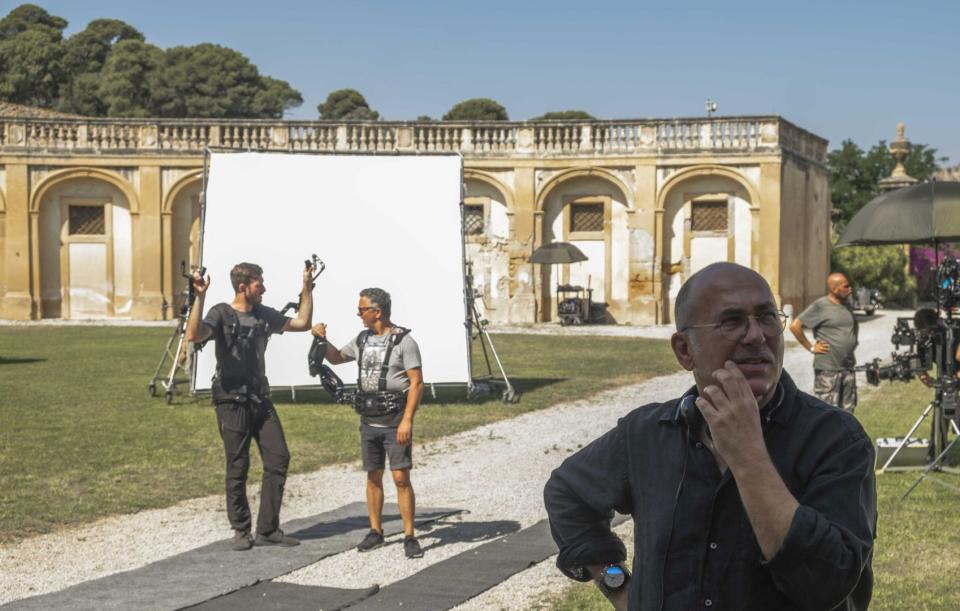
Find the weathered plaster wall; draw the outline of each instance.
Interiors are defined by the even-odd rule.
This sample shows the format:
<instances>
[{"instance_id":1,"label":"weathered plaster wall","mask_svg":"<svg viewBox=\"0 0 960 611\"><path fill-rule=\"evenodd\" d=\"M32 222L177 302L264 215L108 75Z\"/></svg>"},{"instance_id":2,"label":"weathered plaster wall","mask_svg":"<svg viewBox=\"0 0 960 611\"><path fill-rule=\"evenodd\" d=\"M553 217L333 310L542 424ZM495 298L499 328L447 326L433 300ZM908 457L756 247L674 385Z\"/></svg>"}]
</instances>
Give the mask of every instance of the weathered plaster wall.
<instances>
[{"instance_id":1,"label":"weathered plaster wall","mask_svg":"<svg viewBox=\"0 0 960 611\"><path fill-rule=\"evenodd\" d=\"M782 250L779 273L781 298L784 304L792 304L795 314L799 312L815 299L824 294L826 277L829 273L829 255L830 251L829 220L830 203L829 190L829 175L824 167L787 157L783 165L780 241Z\"/></svg>"}]
</instances>

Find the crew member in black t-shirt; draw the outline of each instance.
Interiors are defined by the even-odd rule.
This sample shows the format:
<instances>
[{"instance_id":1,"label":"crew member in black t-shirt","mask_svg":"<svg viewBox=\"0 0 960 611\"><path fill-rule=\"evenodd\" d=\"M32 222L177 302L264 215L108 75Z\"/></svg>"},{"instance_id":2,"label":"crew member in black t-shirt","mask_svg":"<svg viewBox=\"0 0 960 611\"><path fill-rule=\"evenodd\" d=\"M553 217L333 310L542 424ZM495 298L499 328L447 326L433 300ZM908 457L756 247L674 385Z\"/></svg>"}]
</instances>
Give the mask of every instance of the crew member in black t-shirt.
<instances>
[{"instance_id":1,"label":"crew member in black t-shirt","mask_svg":"<svg viewBox=\"0 0 960 611\"><path fill-rule=\"evenodd\" d=\"M205 295L210 281L196 273L192 279L196 300L187 323L186 340L199 344L214 338L217 363L212 392L220 435L223 441L226 458L226 496L228 517L234 532L232 548L239 551L250 549L254 545L295 546L300 542L284 534L279 527L279 514L290 456L278 415L269 396L269 385L265 372L264 354L269 336L275 333L308 331L312 324L312 280L314 269L310 265L303 271L303 286L297 318L292 319L261 303L265 290L262 267L251 263L240 263L232 269L230 275L235 296L231 303L220 303L212 307L201 323ZM263 476L255 539L251 534L251 515L246 493L250 442L257 441L263 465Z\"/></svg>"}]
</instances>

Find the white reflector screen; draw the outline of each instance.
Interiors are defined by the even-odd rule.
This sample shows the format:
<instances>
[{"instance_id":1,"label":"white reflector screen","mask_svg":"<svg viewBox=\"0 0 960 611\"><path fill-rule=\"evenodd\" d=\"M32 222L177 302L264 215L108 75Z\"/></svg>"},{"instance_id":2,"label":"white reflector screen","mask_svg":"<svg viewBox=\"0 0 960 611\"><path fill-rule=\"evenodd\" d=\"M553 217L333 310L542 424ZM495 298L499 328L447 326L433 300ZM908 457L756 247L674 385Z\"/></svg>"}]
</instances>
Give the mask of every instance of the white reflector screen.
<instances>
[{"instance_id":1,"label":"white reflector screen","mask_svg":"<svg viewBox=\"0 0 960 611\"><path fill-rule=\"evenodd\" d=\"M469 349L464 323L462 247L460 214L462 157L458 156L355 156L251 153L213 153L210 158L202 259L212 280L203 311L234 296L228 273L234 265L247 260L264 268L265 304L280 310L288 302L298 300L305 260L314 252L327 264L314 289L314 321L328 324L328 338L337 348L353 340L363 328L357 315L358 292L365 287L380 287L392 294L392 322L412 329L412 336L420 346L426 383L469 383ZM272 336L266 354L267 374L273 387L318 385L320 380L309 376L306 356L313 337L306 332ZM198 356L195 388L209 390L215 369L215 352L212 340ZM357 365L353 362L333 367L346 384L356 383Z\"/></svg>"}]
</instances>

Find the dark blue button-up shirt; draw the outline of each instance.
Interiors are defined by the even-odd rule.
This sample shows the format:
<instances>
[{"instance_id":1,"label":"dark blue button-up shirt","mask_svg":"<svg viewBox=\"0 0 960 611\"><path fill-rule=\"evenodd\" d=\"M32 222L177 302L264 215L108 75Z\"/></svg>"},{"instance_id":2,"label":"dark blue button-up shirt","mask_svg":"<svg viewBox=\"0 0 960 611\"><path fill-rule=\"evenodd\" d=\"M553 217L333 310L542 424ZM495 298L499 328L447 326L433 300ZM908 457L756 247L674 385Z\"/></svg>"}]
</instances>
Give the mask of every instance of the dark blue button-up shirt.
<instances>
[{"instance_id":1,"label":"dark blue button-up shirt","mask_svg":"<svg viewBox=\"0 0 960 611\"><path fill-rule=\"evenodd\" d=\"M784 395L776 408L761 410L766 448L784 483L800 504L781 548L769 562L764 561L730 470L721 474L710 451L685 432L675 401L638 408L620 420L615 428L568 459L553 473L545 488L545 501L562 568L623 561L623 545L608 527L614 510L634 517L634 573L629 592L630 610L691 609L771 610L776 609L866 609L872 593L872 545L876 529L875 453L869 439L854 416L800 392L785 371L780 380Z\"/></svg>"}]
</instances>

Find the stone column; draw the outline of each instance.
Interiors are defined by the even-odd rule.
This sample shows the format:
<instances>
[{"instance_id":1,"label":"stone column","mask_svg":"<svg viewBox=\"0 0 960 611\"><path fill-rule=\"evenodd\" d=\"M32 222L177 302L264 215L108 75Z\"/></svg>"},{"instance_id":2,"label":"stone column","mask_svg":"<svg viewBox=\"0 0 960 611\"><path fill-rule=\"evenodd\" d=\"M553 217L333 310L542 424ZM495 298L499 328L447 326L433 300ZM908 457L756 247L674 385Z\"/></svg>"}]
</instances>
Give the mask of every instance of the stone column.
<instances>
[{"instance_id":1,"label":"stone column","mask_svg":"<svg viewBox=\"0 0 960 611\"><path fill-rule=\"evenodd\" d=\"M134 301L130 317L139 320L159 320L163 319L162 268L161 225L162 189L160 167L153 165L140 166L140 212L133 217L134 229L133 256L132 269L133 273Z\"/></svg>"},{"instance_id":2,"label":"stone column","mask_svg":"<svg viewBox=\"0 0 960 611\"><path fill-rule=\"evenodd\" d=\"M530 167L517 167L515 172L513 230L513 238L510 242L510 268L511 284L516 290L511 290L509 318L511 323L534 323L537 319L537 304L534 291L535 284L534 280L535 266L527 261L533 249L535 228L534 223L534 210L536 199L536 187L534 177L534 169ZM524 277L527 281L521 282Z\"/></svg>"},{"instance_id":3,"label":"stone column","mask_svg":"<svg viewBox=\"0 0 960 611\"><path fill-rule=\"evenodd\" d=\"M779 278L781 267L780 263L781 257L780 247L781 241L781 211L782 163L761 163L761 175L759 193L759 222L758 230L752 233L757 237L751 249L759 264L757 271L768 280L775 299L778 304L782 303Z\"/></svg>"},{"instance_id":4,"label":"stone column","mask_svg":"<svg viewBox=\"0 0 960 611\"><path fill-rule=\"evenodd\" d=\"M635 200L631 203L633 212L628 216L629 254L628 318L627 322L634 324L653 324L657 322L657 304L654 292L655 283L659 281L658 271L655 267L657 245L655 239L655 213L657 192L656 187L656 164L652 162L637 165L634 171L635 179L633 187Z\"/></svg>"},{"instance_id":5,"label":"stone column","mask_svg":"<svg viewBox=\"0 0 960 611\"><path fill-rule=\"evenodd\" d=\"M0 303L0 318L18 320L36 319L40 317L39 303L33 299L31 288L31 251L29 238L31 231L29 209L30 194L28 166L23 164L6 165L6 200L4 254L5 266L3 271L6 292Z\"/></svg>"}]
</instances>

